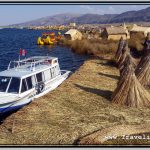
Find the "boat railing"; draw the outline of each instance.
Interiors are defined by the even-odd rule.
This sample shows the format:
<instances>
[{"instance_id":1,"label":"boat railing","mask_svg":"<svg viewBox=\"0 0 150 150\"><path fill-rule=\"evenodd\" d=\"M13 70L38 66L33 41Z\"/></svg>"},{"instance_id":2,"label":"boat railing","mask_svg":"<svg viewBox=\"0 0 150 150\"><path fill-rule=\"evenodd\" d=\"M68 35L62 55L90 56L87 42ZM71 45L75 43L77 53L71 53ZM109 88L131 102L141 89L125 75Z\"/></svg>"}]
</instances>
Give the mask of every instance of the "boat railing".
<instances>
[{"instance_id":1,"label":"boat railing","mask_svg":"<svg viewBox=\"0 0 150 150\"><path fill-rule=\"evenodd\" d=\"M22 67L25 67L31 70L32 71L34 71L37 66L46 65L52 65L53 62L53 59L43 59L39 60L33 59L27 59L25 60L15 61L11 61L8 66L7 70L11 69L12 68L18 69ZM56 61L57 60L54 61L55 63Z\"/></svg>"}]
</instances>

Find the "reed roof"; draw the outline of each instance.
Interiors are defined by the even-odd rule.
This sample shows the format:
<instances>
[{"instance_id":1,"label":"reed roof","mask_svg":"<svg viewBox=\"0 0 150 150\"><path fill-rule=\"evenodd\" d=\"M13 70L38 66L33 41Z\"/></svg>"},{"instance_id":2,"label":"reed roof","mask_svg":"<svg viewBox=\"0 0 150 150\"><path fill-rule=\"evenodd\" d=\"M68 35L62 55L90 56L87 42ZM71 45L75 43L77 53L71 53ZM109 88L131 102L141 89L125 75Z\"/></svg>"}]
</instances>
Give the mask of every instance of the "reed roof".
<instances>
[{"instance_id":1,"label":"reed roof","mask_svg":"<svg viewBox=\"0 0 150 150\"><path fill-rule=\"evenodd\" d=\"M106 31L108 34L109 35L113 35L116 34L114 35L121 34L126 34L126 30L122 27L106 27Z\"/></svg>"}]
</instances>

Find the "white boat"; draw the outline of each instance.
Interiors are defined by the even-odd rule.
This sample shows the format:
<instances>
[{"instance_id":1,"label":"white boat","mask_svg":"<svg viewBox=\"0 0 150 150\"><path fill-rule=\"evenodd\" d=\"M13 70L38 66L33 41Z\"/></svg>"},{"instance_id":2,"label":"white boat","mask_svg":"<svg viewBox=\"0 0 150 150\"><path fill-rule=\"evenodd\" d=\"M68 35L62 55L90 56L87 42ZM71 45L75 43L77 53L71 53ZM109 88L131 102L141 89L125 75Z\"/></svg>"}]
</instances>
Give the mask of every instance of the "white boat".
<instances>
[{"instance_id":1,"label":"white boat","mask_svg":"<svg viewBox=\"0 0 150 150\"><path fill-rule=\"evenodd\" d=\"M64 70L60 70L59 64L58 62L58 58L54 57L46 56L34 56L36 57L32 57L17 61L11 61L8 66L7 70L0 72L0 113L4 113L12 110L20 108L34 100L36 98L38 98L53 90L57 87L70 75L70 71Z\"/></svg>"}]
</instances>

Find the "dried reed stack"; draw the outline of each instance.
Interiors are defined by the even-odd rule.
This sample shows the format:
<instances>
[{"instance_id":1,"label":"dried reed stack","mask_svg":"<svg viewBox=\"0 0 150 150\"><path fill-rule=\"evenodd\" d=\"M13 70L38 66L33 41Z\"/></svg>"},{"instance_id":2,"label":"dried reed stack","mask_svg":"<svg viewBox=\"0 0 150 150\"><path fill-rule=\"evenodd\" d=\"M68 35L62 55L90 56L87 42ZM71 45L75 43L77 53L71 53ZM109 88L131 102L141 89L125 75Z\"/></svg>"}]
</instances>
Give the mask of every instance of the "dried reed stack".
<instances>
[{"instance_id":1,"label":"dried reed stack","mask_svg":"<svg viewBox=\"0 0 150 150\"><path fill-rule=\"evenodd\" d=\"M130 55L130 51L128 47L128 42L126 41L125 45L122 51L122 54L119 61L118 62L118 68L120 69L122 66L128 54L129 55Z\"/></svg>"},{"instance_id":2,"label":"dried reed stack","mask_svg":"<svg viewBox=\"0 0 150 150\"><path fill-rule=\"evenodd\" d=\"M144 44L144 54L135 71L135 73L141 84L145 86L150 86L150 76L149 78L150 72L150 33L148 33L147 37Z\"/></svg>"},{"instance_id":3,"label":"dried reed stack","mask_svg":"<svg viewBox=\"0 0 150 150\"><path fill-rule=\"evenodd\" d=\"M148 34L145 41L144 46L144 54L146 55L147 52L150 51L150 33L148 33Z\"/></svg>"},{"instance_id":4,"label":"dried reed stack","mask_svg":"<svg viewBox=\"0 0 150 150\"><path fill-rule=\"evenodd\" d=\"M150 86L150 51L146 51L148 52L146 54L148 55L144 55L141 59L141 60L136 69L135 72L136 75L141 84L145 86Z\"/></svg>"},{"instance_id":5,"label":"dried reed stack","mask_svg":"<svg viewBox=\"0 0 150 150\"><path fill-rule=\"evenodd\" d=\"M132 67L132 62L131 59L125 69L123 76L121 77L117 87L112 96L112 103L118 104L120 105L124 105L126 106L139 108L140 107L149 107L150 105L150 95L140 83L135 75L133 65ZM127 57L129 60L130 58L129 56L129 58Z\"/></svg>"},{"instance_id":6,"label":"dried reed stack","mask_svg":"<svg viewBox=\"0 0 150 150\"><path fill-rule=\"evenodd\" d=\"M131 67L135 68L135 64L133 63L133 59L131 55L129 54L131 53L127 53L126 57L124 61L120 67L119 70L120 68L120 77L123 77L124 75L127 71L128 67L130 67L131 64Z\"/></svg>"},{"instance_id":7,"label":"dried reed stack","mask_svg":"<svg viewBox=\"0 0 150 150\"><path fill-rule=\"evenodd\" d=\"M125 49L126 44L126 40L122 40L124 39L121 37L118 45L118 48L115 55L115 59L117 66L120 60L123 52L124 47Z\"/></svg>"}]
</instances>

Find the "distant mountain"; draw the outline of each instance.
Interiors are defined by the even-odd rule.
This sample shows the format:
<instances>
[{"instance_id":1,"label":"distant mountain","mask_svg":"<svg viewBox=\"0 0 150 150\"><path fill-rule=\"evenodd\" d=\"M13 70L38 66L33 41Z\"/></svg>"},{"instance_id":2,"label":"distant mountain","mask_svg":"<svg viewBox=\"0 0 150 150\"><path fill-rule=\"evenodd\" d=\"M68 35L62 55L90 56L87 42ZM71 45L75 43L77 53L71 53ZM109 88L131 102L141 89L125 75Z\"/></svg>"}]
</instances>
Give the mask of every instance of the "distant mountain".
<instances>
[{"instance_id":1,"label":"distant mountain","mask_svg":"<svg viewBox=\"0 0 150 150\"><path fill-rule=\"evenodd\" d=\"M111 20L112 19L118 15L116 14L106 14L102 15L96 14L87 14L74 18L70 19L69 21L71 22L75 22L79 24L90 24L105 23L109 23Z\"/></svg>"},{"instance_id":2,"label":"distant mountain","mask_svg":"<svg viewBox=\"0 0 150 150\"><path fill-rule=\"evenodd\" d=\"M31 21L19 24L15 24L15 26L41 26L54 25L58 25L67 24L71 22L75 22L78 24L100 24L115 23L132 22L150 22L150 7L148 7L148 8L136 11L129 11L119 14L106 14L102 15L96 14L72 14L68 13L64 14L60 14L52 16L45 17Z\"/></svg>"},{"instance_id":3,"label":"distant mountain","mask_svg":"<svg viewBox=\"0 0 150 150\"><path fill-rule=\"evenodd\" d=\"M79 15L81 14L76 14L67 13L63 14L60 14L52 16L49 16L45 17L30 21L23 23L18 24L14 24L14 26L41 26L54 25L58 25L68 23L69 20L73 18L81 16Z\"/></svg>"},{"instance_id":4,"label":"distant mountain","mask_svg":"<svg viewBox=\"0 0 150 150\"><path fill-rule=\"evenodd\" d=\"M111 23L126 22L149 22L150 20L150 7L148 7L148 8L137 11L128 11L114 17L111 21Z\"/></svg>"}]
</instances>

